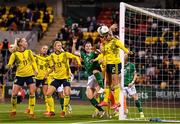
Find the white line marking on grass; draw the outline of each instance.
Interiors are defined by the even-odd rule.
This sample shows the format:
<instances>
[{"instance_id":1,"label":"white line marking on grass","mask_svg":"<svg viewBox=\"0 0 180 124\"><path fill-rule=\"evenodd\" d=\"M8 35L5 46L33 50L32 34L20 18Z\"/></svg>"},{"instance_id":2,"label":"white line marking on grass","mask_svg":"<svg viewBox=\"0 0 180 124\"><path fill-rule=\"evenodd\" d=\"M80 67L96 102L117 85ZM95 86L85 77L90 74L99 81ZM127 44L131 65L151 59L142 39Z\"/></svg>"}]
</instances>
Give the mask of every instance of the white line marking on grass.
<instances>
[{"instance_id":1,"label":"white line marking on grass","mask_svg":"<svg viewBox=\"0 0 180 124\"><path fill-rule=\"evenodd\" d=\"M70 123L73 124L80 124L91 123L102 122L113 121L115 120L99 120L95 121L90 121L80 122Z\"/></svg>"}]
</instances>

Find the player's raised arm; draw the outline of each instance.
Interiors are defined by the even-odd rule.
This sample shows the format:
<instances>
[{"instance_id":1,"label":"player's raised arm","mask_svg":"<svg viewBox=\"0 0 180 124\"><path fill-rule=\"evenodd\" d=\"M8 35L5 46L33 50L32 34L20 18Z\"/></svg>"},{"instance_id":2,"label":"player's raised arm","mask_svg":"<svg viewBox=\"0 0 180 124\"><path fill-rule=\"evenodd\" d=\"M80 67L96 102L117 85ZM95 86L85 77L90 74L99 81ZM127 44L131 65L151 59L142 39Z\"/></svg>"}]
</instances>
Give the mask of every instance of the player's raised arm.
<instances>
[{"instance_id":1,"label":"player's raised arm","mask_svg":"<svg viewBox=\"0 0 180 124\"><path fill-rule=\"evenodd\" d=\"M130 51L126 48L120 40L116 40L116 42L115 42L117 47L118 47L123 50L126 54L129 54Z\"/></svg>"},{"instance_id":2,"label":"player's raised arm","mask_svg":"<svg viewBox=\"0 0 180 124\"><path fill-rule=\"evenodd\" d=\"M8 63L7 66L8 70L10 68L12 68L13 63L14 65L15 58L15 54L13 52L11 55Z\"/></svg>"},{"instance_id":3,"label":"player's raised arm","mask_svg":"<svg viewBox=\"0 0 180 124\"><path fill-rule=\"evenodd\" d=\"M73 53L66 52L65 53L67 57L67 58L71 58L71 59L75 58L79 66L80 65L81 67L81 61L79 57L75 55L71 54Z\"/></svg>"}]
</instances>

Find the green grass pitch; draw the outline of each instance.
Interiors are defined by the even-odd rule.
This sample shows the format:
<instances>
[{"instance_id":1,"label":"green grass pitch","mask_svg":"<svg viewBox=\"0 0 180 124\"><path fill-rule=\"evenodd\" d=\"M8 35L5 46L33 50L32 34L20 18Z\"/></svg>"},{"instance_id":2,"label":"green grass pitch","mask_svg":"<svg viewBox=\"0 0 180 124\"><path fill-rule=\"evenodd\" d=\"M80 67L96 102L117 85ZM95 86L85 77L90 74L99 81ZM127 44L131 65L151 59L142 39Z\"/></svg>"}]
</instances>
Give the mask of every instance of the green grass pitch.
<instances>
[{"instance_id":1,"label":"green grass pitch","mask_svg":"<svg viewBox=\"0 0 180 124\"><path fill-rule=\"evenodd\" d=\"M24 113L24 111L27 106L27 104L23 104L17 105L17 114L16 118L10 118L9 115L9 111L11 107L11 105L9 104L0 104L0 123L65 123L78 124L97 123L105 124L106 123L149 123L153 123L146 120L136 120L130 121L132 120L119 121L118 118L115 118L109 119L105 117L100 119L98 118L91 118L91 115L94 109L91 105L72 105L73 110L72 114L67 115L65 118L60 118L59 114L61 109L60 110L60 106L57 104L56 103L55 110L56 114L55 117L48 118L43 115L43 113L45 109L45 105L41 104L37 104L35 107L35 112L36 118L34 119L29 119L27 114ZM159 109L159 110L151 108L144 108L144 110L145 116L149 116L150 111L152 116L156 117L156 113L158 117L158 111L166 113L171 112L176 112L179 116L180 114L180 108L171 110L169 109L162 109L164 110ZM136 110L133 108L128 111L130 111L132 112ZM136 119L136 115L131 115L131 117L135 117ZM180 116L176 119L180 120ZM169 114L167 114L167 116L171 115ZM165 117L166 115L166 114L164 115Z\"/></svg>"}]
</instances>

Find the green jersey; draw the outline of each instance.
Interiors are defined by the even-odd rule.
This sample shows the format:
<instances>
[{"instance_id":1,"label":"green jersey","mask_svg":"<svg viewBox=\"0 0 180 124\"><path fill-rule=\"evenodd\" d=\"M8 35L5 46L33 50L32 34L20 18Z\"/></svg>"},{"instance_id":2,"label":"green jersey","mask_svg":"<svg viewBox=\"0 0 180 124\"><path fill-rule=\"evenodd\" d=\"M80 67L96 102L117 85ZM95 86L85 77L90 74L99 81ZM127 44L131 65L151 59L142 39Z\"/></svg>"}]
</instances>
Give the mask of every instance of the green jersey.
<instances>
[{"instance_id":1,"label":"green jersey","mask_svg":"<svg viewBox=\"0 0 180 124\"><path fill-rule=\"evenodd\" d=\"M93 74L93 70L98 69L100 69L100 66L98 62L91 62L91 60L96 58L97 56L98 55L94 52L92 52L89 54L84 53L86 52L80 51L81 57L83 60L83 64L85 69L89 76Z\"/></svg>"},{"instance_id":2,"label":"green jersey","mask_svg":"<svg viewBox=\"0 0 180 124\"><path fill-rule=\"evenodd\" d=\"M125 87L128 86L129 83L131 83L134 77L134 75L136 71L135 65L132 63L128 62L124 67L124 85Z\"/></svg>"}]
</instances>

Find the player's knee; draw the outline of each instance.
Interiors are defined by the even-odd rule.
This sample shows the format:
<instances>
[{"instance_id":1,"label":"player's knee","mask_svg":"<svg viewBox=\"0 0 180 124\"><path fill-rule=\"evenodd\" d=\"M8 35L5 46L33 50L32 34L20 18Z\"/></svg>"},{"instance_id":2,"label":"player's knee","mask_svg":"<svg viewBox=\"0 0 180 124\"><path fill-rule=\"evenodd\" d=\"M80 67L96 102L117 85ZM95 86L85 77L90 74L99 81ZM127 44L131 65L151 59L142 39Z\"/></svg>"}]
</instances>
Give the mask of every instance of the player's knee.
<instances>
[{"instance_id":1,"label":"player's knee","mask_svg":"<svg viewBox=\"0 0 180 124\"><path fill-rule=\"evenodd\" d=\"M94 96L90 94L86 94L86 95L88 99L92 99L93 97Z\"/></svg>"},{"instance_id":2,"label":"player's knee","mask_svg":"<svg viewBox=\"0 0 180 124\"><path fill-rule=\"evenodd\" d=\"M86 95L88 99L92 99L93 98L93 94L87 90L86 93Z\"/></svg>"},{"instance_id":3,"label":"player's knee","mask_svg":"<svg viewBox=\"0 0 180 124\"><path fill-rule=\"evenodd\" d=\"M134 101L138 100L138 95L137 94L133 94L132 96L134 100Z\"/></svg>"},{"instance_id":4,"label":"player's knee","mask_svg":"<svg viewBox=\"0 0 180 124\"><path fill-rule=\"evenodd\" d=\"M70 94L70 90L66 90L64 93L65 96L69 96Z\"/></svg>"},{"instance_id":5,"label":"player's knee","mask_svg":"<svg viewBox=\"0 0 180 124\"><path fill-rule=\"evenodd\" d=\"M18 98L17 97L17 93L16 95L14 94L12 94L11 98L14 99Z\"/></svg>"}]
</instances>

